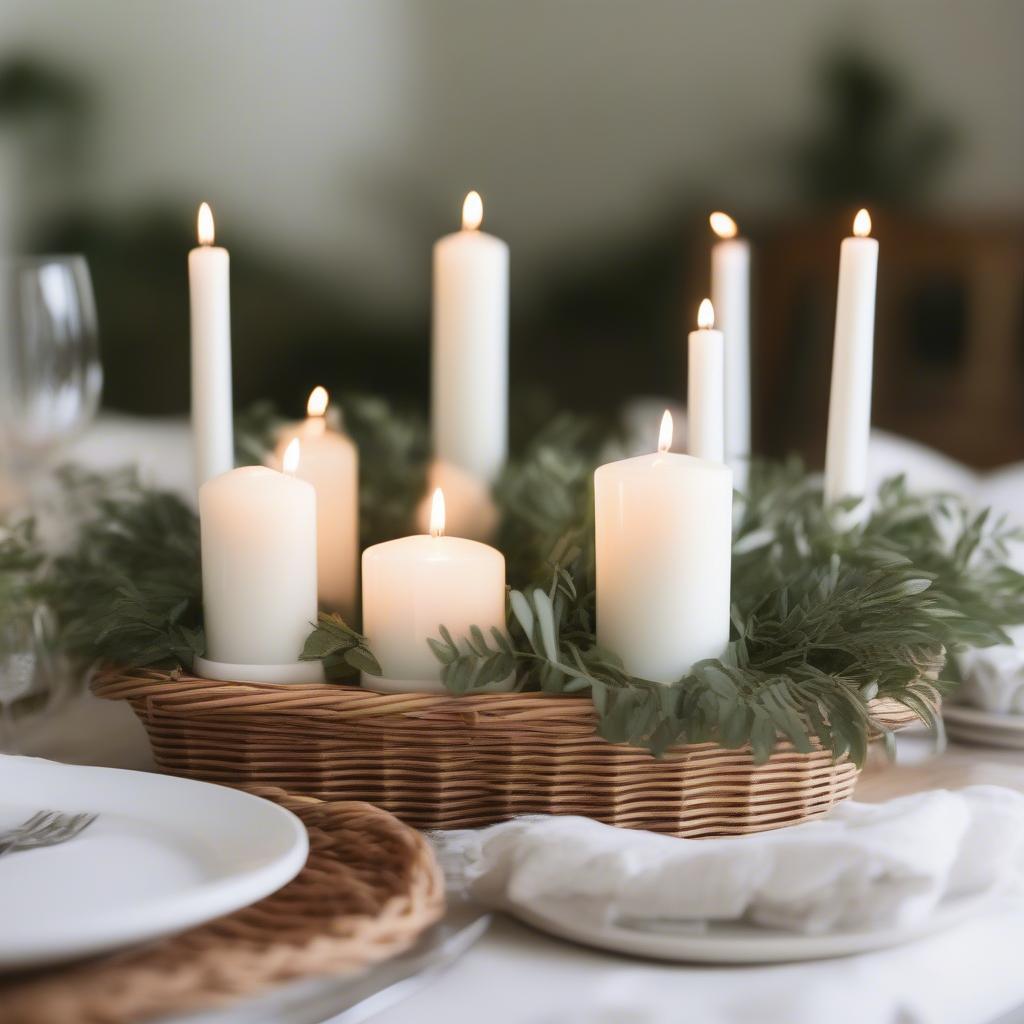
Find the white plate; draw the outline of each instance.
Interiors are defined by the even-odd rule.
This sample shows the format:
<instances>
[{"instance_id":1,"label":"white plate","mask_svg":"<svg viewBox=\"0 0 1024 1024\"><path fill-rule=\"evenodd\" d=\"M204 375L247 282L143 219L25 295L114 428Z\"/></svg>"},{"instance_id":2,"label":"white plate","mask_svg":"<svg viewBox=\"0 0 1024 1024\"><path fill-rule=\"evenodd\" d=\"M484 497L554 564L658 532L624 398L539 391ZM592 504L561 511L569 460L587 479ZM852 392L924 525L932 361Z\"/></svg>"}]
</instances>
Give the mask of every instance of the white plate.
<instances>
[{"instance_id":1,"label":"white plate","mask_svg":"<svg viewBox=\"0 0 1024 1024\"><path fill-rule=\"evenodd\" d=\"M984 745L1016 749L1024 749L1024 715L1014 714L1000 714L962 705L944 705L943 716L948 734L951 738Z\"/></svg>"},{"instance_id":2,"label":"white plate","mask_svg":"<svg viewBox=\"0 0 1024 1024\"><path fill-rule=\"evenodd\" d=\"M33 758L0 756L0 832L18 824L40 809L69 812L94 811L101 816L75 839L57 846L0 856L0 970L42 965L93 954L178 932L248 905L276 891L294 877L305 863L308 850L307 831L294 815L271 802L224 787L143 772L66 765Z\"/></svg>"},{"instance_id":3,"label":"white plate","mask_svg":"<svg viewBox=\"0 0 1024 1024\"><path fill-rule=\"evenodd\" d=\"M812 936L738 923L713 923L705 931L689 930L684 927L635 927L620 923L608 924L588 909L587 901L579 898L551 901L540 911L516 907L509 912L542 931L589 946L642 957L685 963L732 964L776 963L825 959L863 953L895 946L923 937L955 924L993 905L993 895L986 893L943 902L928 919L913 925L880 929L858 929Z\"/></svg>"}]
</instances>

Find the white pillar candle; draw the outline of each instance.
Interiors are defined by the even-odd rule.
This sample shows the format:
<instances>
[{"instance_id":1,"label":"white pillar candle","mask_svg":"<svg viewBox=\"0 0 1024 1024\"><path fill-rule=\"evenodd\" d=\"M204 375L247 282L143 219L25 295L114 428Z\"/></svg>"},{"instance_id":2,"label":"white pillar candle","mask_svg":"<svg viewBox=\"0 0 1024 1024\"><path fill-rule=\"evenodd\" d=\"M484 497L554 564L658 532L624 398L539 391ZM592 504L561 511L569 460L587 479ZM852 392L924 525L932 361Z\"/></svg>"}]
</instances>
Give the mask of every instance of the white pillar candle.
<instances>
[{"instance_id":1,"label":"white pillar candle","mask_svg":"<svg viewBox=\"0 0 1024 1024\"><path fill-rule=\"evenodd\" d=\"M509 249L504 241L478 230L482 221L482 203L477 192L469 192L463 206L463 229L436 242L433 255L432 391L432 436L434 457L455 464L486 482L493 482L505 464L507 454L508 350L508 299Z\"/></svg>"},{"instance_id":2,"label":"white pillar candle","mask_svg":"<svg viewBox=\"0 0 1024 1024\"><path fill-rule=\"evenodd\" d=\"M451 463L433 459L428 469L428 488L416 511L416 525L424 533L429 533L433 494L439 489L444 493L446 516L445 532L449 535L483 541L488 541L493 537L497 528L499 517L489 486L477 477Z\"/></svg>"},{"instance_id":3,"label":"white pillar candle","mask_svg":"<svg viewBox=\"0 0 1024 1024\"><path fill-rule=\"evenodd\" d=\"M224 663L282 665L297 662L317 619L316 492L311 484L292 475L299 461L299 441L293 441L285 455L285 473L261 466L240 467L206 482L199 490L204 624L207 660Z\"/></svg>"},{"instance_id":4,"label":"white pillar candle","mask_svg":"<svg viewBox=\"0 0 1024 1024\"><path fill-rule=\"evenodd\" d=\"M670 452L673 421L666 411L657 453L609 463L595 472L596 609L598 645L618 654L631 675L667 684L683 677L698 660L721 657L729 641L732 501L732 473L724 464Z\"/></svg>"},{"instance_id":5,"label":"white pillar candle","mask_svg":"<svg viewBox=\"0 0 1024 1024\"><path fill-rule=\"evenodd\" d=\"M734 220L726 214L716 211L710 215L711 226L720 240L713 245L711 253L711 297L716 315L716 322L724 337L725 427L725 460L733 471L735 487L742 491L745 487L751 450L750 313L750 245L745 239L738 237L738 229Z\"/></svg>"},{"instance_id":6,"label":"white pillar candle","mask_svg":"<svg viewBox=\"0 0 1024 1024\"><path fill-rule=\"evenodd\" d=\"M876 283L879 246L877 240L870 238L871 222L867 210L861 210L854 220L854 237L845 238L841 245L826 455L824 494L827 506L849 497L862 498L866 496L870 424ZM867 515L867 503L863 502L846 521L851 526Z\"/></svg>"},{"instance_id":7,"label":"white pillar candle","mask_svg":"<svg viewBox=\"0 0 1024 1024\"><path fill-rule=\"evenodd\" d=\"M234 463L229 276L229 254L225 248L214 245L214 224L210 207L205 202L200 206L197 222L199 246L189 252L188 262L191 326L191 405L195 468L198 485L231 469Z\"/></svg>"},{"instance_id":8,"label":"white pillar candle","mask_svg":"<svg viewBox=\"0 0 1024 1024\"><path fill-rule=\"evenodd\" d=\"M698 330L691 332L688 339L688 387L687 408L688 450L690 455L712 462L725 461L724 436L725 424L724 401L724 341L722 332L714 329L715 311L709 299L703 299L698 312Z\"/></svg>"},{"instance_id":9,"label":"white pillar candle","mask_svg":"<svg viewBox=\"0 0 1024 1024\"><path fill-rule=\"evenodd\" d=\"M282 428L271 466L279 467L288 444L295 438L301 439L301 460L294 475L314 485L317 502L317 571L320 604L324 607L338 612L349 622L355 621L358 560L358 450L351 439L328 425L326 419L329 396L324 388L316 387L307 402L307 420Z\"/></svg>"},{"instance_id":10,"label":"white pillar candle","mask_svg":"<svg viewBox=\"0 0 1024 1024\"><path fill-rule=\"evenodd\" d=\"M444 502L440 490L434 496L431 534L407 537L371 546L362 555L363 632L381 667L382 676L363 674L364 687L389 692L445 692L441 679L442 666L431 650L427 638L437 638L443 624L457 642L467 635L470 626L478 625L488 637L492 627L505 631L505 560L500 552L484 544L463 538L444 536Z\"/></svg>"}]
</instances>

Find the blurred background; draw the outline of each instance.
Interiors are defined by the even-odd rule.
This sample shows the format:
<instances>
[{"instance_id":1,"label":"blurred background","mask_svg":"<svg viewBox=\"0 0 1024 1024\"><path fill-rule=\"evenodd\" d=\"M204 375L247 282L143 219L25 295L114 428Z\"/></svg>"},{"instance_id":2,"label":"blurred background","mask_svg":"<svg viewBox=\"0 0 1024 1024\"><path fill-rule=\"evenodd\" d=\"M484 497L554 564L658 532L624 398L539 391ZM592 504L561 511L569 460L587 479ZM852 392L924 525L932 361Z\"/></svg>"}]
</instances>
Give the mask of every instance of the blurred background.
<instances>
[{"instance_id":1,"label":"blurred background","mask_svg":"<svg viewBox=\"0 0 1024 1024\"><path fill-rule=\"evenodd\" d=\"M231 249L236 408L265 397L298 414L312 385L376 392L425 411L428 399L430 248L436 237L457 228L463 195L474 187L485 197L485 228L509 241L512 253L512 442L557 410L609 413L631 395L683 396L685 335L708 288L709 210L728 210L755 245L753 347L755 447L762 455L797 449L817 463L823 450L839 243L859 206L869 206L881 245L874 421L981 469L1024 457L1024 6L1020 0L834 2L830 0L506 0L303 0L0 0L0 223L18 251L83 251L93 272L108 409L155 415L185 414L188 406L188 303L186 266L199 200L211 201L219 241Z\"/></svg>"}]
</instances>

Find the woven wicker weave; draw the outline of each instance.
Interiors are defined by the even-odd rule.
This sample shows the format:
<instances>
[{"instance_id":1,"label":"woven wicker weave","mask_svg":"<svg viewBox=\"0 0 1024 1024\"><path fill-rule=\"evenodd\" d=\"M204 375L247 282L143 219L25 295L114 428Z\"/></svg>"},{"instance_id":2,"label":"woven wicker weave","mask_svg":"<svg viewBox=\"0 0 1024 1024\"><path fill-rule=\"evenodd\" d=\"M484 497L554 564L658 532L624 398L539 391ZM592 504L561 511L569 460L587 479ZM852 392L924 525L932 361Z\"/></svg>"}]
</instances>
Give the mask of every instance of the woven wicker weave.
<instances>
[{"instance_id":1,"label":"woven wicker weave","mask_svg":"<svg viewBox=\"0 0 1024 1024\"><path fill-rule=\"evenodd\" d=\"M640 748L608 743L595 735L596 717L590 700L520 693L449 696L422 694L379 694L345 686L218 683L178 674L108 671L93 684L99 697L129 700L148 731L157 765L168 773L231 785L259 782L326 799L359 799L381 806L415 827L445 829L485 825L527 813L582 814L611 824L688 837L735 835L777 828L822 815L853 792L858 769L845 759L835 763L824 750L802 755L784 743L765 764L755 765L748 750L728 750L710 743L681 746L659 760ZM892 728L914 717L893 702L876 702L876 719Z\"/></svg>"},{"instance_id":2,"label":"woven wicker weave","mask_svg":"<svg viewBox=\"0 0 1024 1024\"><path fill-rule=\"evenodd\" d=\"M275 984L305 976L354 972L403 951L443 913L443 888L438 866L425 839L380 809L356 802L328 802L293 796L269 787L249 787L249 791L275 800L296 813L306 824L310 839L310 856L300 875L280 891L248 908L162 942L81 965L0 984L0 1018L7 1024L116 1024L217 1006L261 991Z\"/></svg>"}]
</instances>

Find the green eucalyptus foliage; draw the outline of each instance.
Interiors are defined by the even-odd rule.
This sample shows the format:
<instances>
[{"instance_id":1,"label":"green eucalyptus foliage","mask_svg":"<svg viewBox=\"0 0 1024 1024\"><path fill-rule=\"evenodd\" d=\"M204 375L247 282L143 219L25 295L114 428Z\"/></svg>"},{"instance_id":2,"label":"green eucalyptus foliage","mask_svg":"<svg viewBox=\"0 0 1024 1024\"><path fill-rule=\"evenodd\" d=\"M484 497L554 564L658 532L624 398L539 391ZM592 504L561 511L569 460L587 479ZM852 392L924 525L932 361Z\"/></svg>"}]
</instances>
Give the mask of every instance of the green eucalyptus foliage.
<instances>
[{"instance_id":1,"label":"green eucalyptus foliage","mask_svg":"<svg viewBox=\"0 0 1024 1024\"><path fill-rule=\"evenodd\" d=\"M820 483L795 461L753 467L749 497L738 496L733 562L733 637L723 659L700 662L688 675L668 686L628 676L617 656L595 645L592 534L573 528L559 542L550 561L550 583L511 591L512 640L475 634L457 643L446 633L432 643L449 690L462 693L493 688L513 656L518 663L517 688L554 693L589 693L598 712L600 734L611 741L643 745L660 754L675 743L713 741L728 747L751 746L758 761L768 757L781 736L807 751L815 740L834 754L862 763L872 731L886 731L872 721L870 702L876 697L892 698L938 729L932 702L946 651L1006 642L1005 626L1024 621L1024 577L1007 566L1008 545L1018 535L984 513L974 515L956 495L912 495L901 477L885 482L865 526L840 530L837 517L851 506L825 511ZM548 477L549 488L567 480L560 496L546 498L549 508L579 496L579 490L566 475Z\"/></svg>"},{"instance_id":2,"label":"green eucalyptus foliage","mask_svg":"<svg viewBox=\"0 0 1024 1024\"><path fill-rule=\"evenodd\" d=\"M341 682L353 678L357 672L363 671L376 675L381 675L381 668L367 645L364 637L345 623L338 614L320 613L315 629L306 640L300 661L322 661L325 673L329 681Z\"/></svg>"},{"instance_id":3,"label":"green eucalyptus foliage","mask_svg":"<svg viewBox=\"0 0 1024 1024\"><path fill-rule=\"evenodd\" d=\"M750 745L760 761L785 737L800 751L816 745L861 763L872 731L871 699L890 696L933 725L934 677L947 651L1006 642L1005 627L1024 621L1024 577L1007 566L1008 545L1018 536L986 513L976 515L955 495L912 495L900 477L884 483L865 525L844 531L823 507L821 485L796 461L752 466L749 495L736 497L733 561L732 641L721 659L699 662L688 675L669 686L629 676L616 654L596 646L595 627L592 474L605 439L592 424L564 417L542 432L508 468L495 490L502 521L500 545L508 557L511 589L507 629L454 638L441 622L430 643L450 692L459 694L508 688L556 694L589 695L598 714L600 735L611 741L646 746L659 755L678 742L713 741L734 749ZM142 486L131 473L101 476L68 470L61 476L63 517L72 523L69 537L55 554L46 552L31 520L0 527L0 614L15 615L42 601L55 613L61 647L75 656L136 667L188 667L203 648L198 520L192 508L173 495ZM403 534L424 487L426 458L423 425L394 414L384 402L356 397L342 399L347 428L360 443L363 544ZM324 615L311 633L302 657L322 661L331 680L381 671L364 637L337 617ZM269 409L256 410L237 431L240 450L255 461L280 424Z\"/></svg>"}]
</instances>

